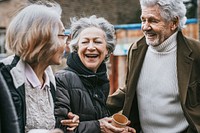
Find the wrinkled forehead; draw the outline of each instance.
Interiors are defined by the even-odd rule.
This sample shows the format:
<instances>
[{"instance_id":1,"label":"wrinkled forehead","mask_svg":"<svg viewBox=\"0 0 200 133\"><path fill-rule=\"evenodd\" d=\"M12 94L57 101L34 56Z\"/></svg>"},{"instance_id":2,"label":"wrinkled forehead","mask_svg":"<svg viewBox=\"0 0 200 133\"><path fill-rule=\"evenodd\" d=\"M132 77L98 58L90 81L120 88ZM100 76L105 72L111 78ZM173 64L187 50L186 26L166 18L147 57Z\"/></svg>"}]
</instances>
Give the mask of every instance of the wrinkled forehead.
<instances>
[{"instance_id":1,"label":"wrinkled forehead","mask_svg":"<svg viewBox=\"0 0 200 133\"><path fill-rule=\"evenodd\" d=\"M146 7L148 6L143 6L141 13L141 18L143 18L146 17L144 18L149 17L161 17L160 10L159 6L155 5L154 6L150 6Z\"/></svg>"}]
</instances>

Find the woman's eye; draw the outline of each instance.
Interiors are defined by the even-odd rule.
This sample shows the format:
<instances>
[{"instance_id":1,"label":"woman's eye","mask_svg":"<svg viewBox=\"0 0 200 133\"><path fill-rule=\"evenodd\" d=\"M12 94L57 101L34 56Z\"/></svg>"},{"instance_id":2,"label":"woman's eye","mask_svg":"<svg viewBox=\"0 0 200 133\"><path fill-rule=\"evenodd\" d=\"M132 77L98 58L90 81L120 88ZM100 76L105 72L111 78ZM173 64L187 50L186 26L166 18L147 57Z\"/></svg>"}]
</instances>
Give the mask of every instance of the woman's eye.
<instances>
[{"instance_id":1,"label":"woman's eye","mask_svg":"<svg viewBox=\"0 0 200 133\"><path fill-rule=\"evenodd\" d=\"M87 42L82 42L82 44L85 44L89 42Z\"/></svg>"},{"instance_id":2,"label":"woman's eye","mask_svg":"<svg viewBox=\"0 0 200 133\"><path fill-rule=\"evenodd\" d=\"M100 41L96 41L95 43L99 44L103 42Z\"/></svg>"}]
</instances>

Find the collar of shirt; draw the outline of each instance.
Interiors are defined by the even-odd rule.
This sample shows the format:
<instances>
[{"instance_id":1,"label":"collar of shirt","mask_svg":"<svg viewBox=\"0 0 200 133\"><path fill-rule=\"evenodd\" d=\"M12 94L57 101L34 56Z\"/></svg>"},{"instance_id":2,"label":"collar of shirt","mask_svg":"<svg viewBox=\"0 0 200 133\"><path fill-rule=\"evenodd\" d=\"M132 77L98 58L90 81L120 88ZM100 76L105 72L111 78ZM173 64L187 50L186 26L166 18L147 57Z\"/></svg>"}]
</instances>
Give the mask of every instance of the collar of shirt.
<instances>
[{"instance_id":1,"label":"collar of shirt","mask_svg":"<svg viewBox=\"0 0 200 133\"><path fill-rule=\"evenodd\" d=\"M43 89L48 88L50 88L50 83L49 78L45 70L44 73L44 79L45 81L43 87L42 85L35 73L29 64L26 63L25 68L25 75L28 82L33 88Z\"/></svg>"}]
</instances>

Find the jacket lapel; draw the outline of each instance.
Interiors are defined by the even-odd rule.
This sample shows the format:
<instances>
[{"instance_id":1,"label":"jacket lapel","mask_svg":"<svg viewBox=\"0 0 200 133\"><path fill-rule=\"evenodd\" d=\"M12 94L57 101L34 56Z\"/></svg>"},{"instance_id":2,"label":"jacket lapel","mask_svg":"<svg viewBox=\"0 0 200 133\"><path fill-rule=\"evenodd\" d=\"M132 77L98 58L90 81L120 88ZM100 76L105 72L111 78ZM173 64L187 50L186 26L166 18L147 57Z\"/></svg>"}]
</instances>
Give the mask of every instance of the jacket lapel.
<instances>
[{"instance_id":1,"label":"jacket lapel","mask_svg":"<svg viewBox=\"0 0 200 133\"><path fill-rule=\"evenodd\" d=\"M126 83L130 83L128 85L128 87L130 87L129 91L130 90L134 90L132 89L130 88L134 87L132 88L136 88L137 80L139 77L140 72L143 62L146 52L146 51L148 47L146 43L145 38L142 38L140 41L132 46L130 50L128 61L129 65L128 71L128 75L127 79L131 81ZM134 92L133 91L131 95L133 95Z\"/></svg>"},{"instance_id":2,"label":"jacket lapel","mask_svg":"<svg viewBox=\"0 0 200 133\"><path fill-rule=\"evenodd\" d=\"M128 68L129 66L127 73L127 82L126 80L127 85L126 96L125 102L133 103L132 102L135 96L136 87L139 76L142 66L143 62L148 46L146 43L146 42L144 37L136 43L132 45L129 51L128 57L129 55L128 65L129 63ZM130 114L131 106L124 106L123 113L127 115ZM124 103L126 104L124 105L130 105L128 104Z\"/></svg>"},{"instance_id":3,"label":"jacket lapel","mask_svg":"<svg viewBox=\"0 0 200 133\"><path fill-rule=\"evenodd\" d=\"M190 78L191 71L193 62L193 58L190 57L192 51L189 47L187 43L187 42L183 36L181 32L179 32L177 38L177 74L179 90L181 100L183 103L181 104L185 104L186 98L188 87L189 82Z\"/></svg>"}]
</instances>

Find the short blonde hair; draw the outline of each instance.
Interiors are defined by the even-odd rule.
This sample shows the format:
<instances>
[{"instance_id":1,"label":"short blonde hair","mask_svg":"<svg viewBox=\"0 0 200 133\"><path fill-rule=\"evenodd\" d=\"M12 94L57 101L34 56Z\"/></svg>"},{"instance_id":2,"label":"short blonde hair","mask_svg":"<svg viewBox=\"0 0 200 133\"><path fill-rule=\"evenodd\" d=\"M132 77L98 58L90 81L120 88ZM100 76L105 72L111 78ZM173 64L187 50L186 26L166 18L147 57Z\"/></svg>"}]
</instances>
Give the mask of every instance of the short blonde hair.
<instances>
[{"instance_id":1,"label":"short blonde hair","mask_svg":"<svg viewBox=\"0 0 200 133\"><path fill-rule=\"evenodd\" d=\"M62 27L62 23L60 19L61 17L61 13L62 11L60 5L56 3L49 4L48 6L44 4L36 4L36 3L28 6L21 10L13 19L8 27L6 35L6 49L11 51L15 54L19 56L23 60L29 63L36 63L40 61L44 61L50 58L56 51L59 44L57 38L58 33L60 28Z\"/></svg>"}]
</instances>

